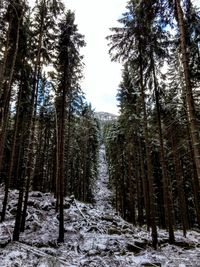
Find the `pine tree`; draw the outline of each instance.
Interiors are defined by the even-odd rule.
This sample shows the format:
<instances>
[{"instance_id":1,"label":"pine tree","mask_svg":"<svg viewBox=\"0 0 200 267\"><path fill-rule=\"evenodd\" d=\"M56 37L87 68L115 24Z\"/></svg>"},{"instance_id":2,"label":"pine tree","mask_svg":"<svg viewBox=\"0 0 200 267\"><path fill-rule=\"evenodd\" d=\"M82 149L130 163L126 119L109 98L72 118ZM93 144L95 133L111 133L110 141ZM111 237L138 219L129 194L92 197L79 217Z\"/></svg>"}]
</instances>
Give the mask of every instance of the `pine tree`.
<instances>
[{"instance_id":1,"label":"pine tree","mask_svg":"<svg viewBox=\"0 0 200 267\"><path fill-rule=\"evenodd\" d=\"M25 5L23 1L16 1L12 3L9 2L6 10L5 19L8 23L8 27L6 35L6 39L4 47L4 51L3 62L1 69L0 93L0 170L2 169L4 149L5 145L7 131L9 120L9 113L11 93L13 81L14 70L18 51L19 41L20 29L24 14L25 10Z\"/></svg>"},{"instance_id":2,"label":"pine tree","mask_svg":"<svg viewBox=\"0 0 200 267\"><path fill-rule=\"evenodd\" d=\"M9 14L10 23L9 26L11 31L7 37L7 44L12 46L11 51L7 55L3 55L7 58L4 58L5 64L4 70L3 77L1 85L3 86L2 103L2 110L7 109L3 116L3 123L2 127L3 127L1 134L0 151L0 171L3 166L4 145L5 146L7 130L9 119L9 115L10 99L12 87L13 80L18 78L15 72L20 71L17 65L15 66L16 62L19 63L20 51L18 50L22 49L21 42L23 38L23 32L24 28L23 23L24 19L25 21L23 8L26 9L25 4L21 3L16 3L16 7L14 4L10 4L7 11ZM13 168L17 133L17 130L19 118L19 107L21 99L22 91L22 86L19 90L18 97L17 115L16 117L14 133L13 140L13 145L12 149L10 162L9 167L8 176L5 181L5 192L2 211L1 217L1 221L4 221L5 217L7 203L8 197L8 191L10 186L10 182ZM6 70L8 73L8 67L11 63L11 70L8 83L6 80L8 78L8 74L6 74ZM16 42L16 44L12 44L12 42ZM17 23L17 30L16 27L15 23ZM11 38L10 34L14 35ZM12 17L13 15L17 21ZM8 61L10 57L10 63ZM13 10L14 8L14 14ZM11 42L11 44L8 43Z\"/></svg>"},{"instance_id":3,"label":"pine tree","mask_svg":"<svg viewBox=\"0 0 200 267\"><path fill-rule=\"evenodd\" d=\"M26 148L24 152L23 162L23 166L20 179L20 189L18 203L18 208L13 235L13 240L19 240L19 236L20 230L24 231L25 223L25 219L27 207L28 198L30 183L33 176L34 170L34 144L36 119L37 107L38 96L38 92L40 84L41 74L43 65L52 62L51 55L53 47L51 49L52 38L55 37L55 29L54 27L55 17L51 15L57 16L59 14L59 10L55 11L56 10L52 9L51 1L40 0L36 7L35 19L35 23L33 25L33 33L34 41L32 44L31 51L33 51L32 58L32 66L33 70L32 75L32 86L30 106L29 126L28 131L26 143ZM53 28L53 34L50 34L50 32ZM47 49L49 49L49 54L47 53ZM24 208L23 205L23 197L24 199Z\"/></svg>"},{"instance_id":4,"label":"pine tree","mask_svg":"<svg viewBox=\"0 0 200 267\"><path fill-rule=\"evenodd\" d=\"M77 76L80 72L81 68L81 62L82 58L79 53L79 48L84 46L83 36L78 33L77 27L74 23L74 13L68 11L65 16L62 20L59 25L60 32L59 37L57 51L58 49L58 59L56 65L56 69L58 73L58 85L57 94L56 105L58 120L58 165L58 175L59 179L58 183L59 189L59 233L58 242L64 242L64 212L63 208L64 194L64 182L65 170L64 166L65 162L65 158L64 154L65 148L65 129L66 115L67 101L70 96L73 89L73 81Z\"/></svg>"},{"instance_id":5,"label":"pine tree","mask_svg":"<svg viewBox=\"0 0 200 267\"><path fill-rule=\"evenodd\" d=\"M192 90L193 86L191 81L190 72L189 59L187 51L187 44L186 40L187 36L186 31L186 24L185 22L183 10L181 6L180 0L176 0L175 3L175 17L177 21L179 29L180 37L180 43L182 58L182 63L184 72L185 88L185 94L188 112L188 117L193 149L194 151L194 155L195 163L197 171L199 183L200 183L200 150L199 133L197 119L196 110L193 93Z\"/></svg>"},{"instance_id":6,"label":"pine tree","mask_svg":"<svg viewBox=\"0 0 200 267\"><path fill-rule=\"evenodd\" d=\"M142 104L143 120L143 129L146 146L147 168L148 183L149 187L150 203L150 221L152 229L152 233L153 245L156 249L157 245L157 232L155 220L155 207L154 190L154 186L151 157L151 152L149 136L148 125L145 90L145 68L148 68L147 63L148 58L144 56L146 55L145 51L147 47L148 41L146 35L148 36L148 25L147 12L145 13L144 5L143 1L139 3L136 1L130 1L127 7L128 11L120 21L124 24L124 28L114 28L111 30L117 33L107 38L111 39L111 47L110 51L112 57L112 52L116 47L119 51L113 56L113 60L120 59L125 60L129 60L135 69L133 79L136 79L138 83L140 88ZM130 35L132 39L131 43L129 37ZM134 47L132 45L134 39ZM139 70L137 73L136 69Z\"/></svg>"}]
</instances>

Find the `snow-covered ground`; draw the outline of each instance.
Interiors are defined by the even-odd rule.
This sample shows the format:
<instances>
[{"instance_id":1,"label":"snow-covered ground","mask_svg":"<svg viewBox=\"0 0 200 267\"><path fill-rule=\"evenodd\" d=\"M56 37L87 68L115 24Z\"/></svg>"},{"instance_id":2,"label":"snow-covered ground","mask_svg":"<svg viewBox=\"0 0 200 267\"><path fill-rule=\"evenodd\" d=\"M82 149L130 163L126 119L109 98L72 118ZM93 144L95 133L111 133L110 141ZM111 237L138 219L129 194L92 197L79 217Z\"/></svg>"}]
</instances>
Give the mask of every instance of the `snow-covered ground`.
<instances>
[{"instance_id":1,"label":"snow-covered ground","mask_svg":"<svg viewBox=\"0 0 200 267\"><path fill-rule=\"evenodd\" d=\"M14 216L16 212L17 196L16 190L10 192L8 209L5 223L0 223L0 267L31 267L35 266L42 267L114 267L151 266L160 266L179 267L200 266L200 233L195 231L188 231L187 238L182 238L182 231L176 231L176 235L177 245L169 245L167 242L167 235L165 231L159 229L159 237L160 245L157 251L153 250L150 246L151 236L144 228L134 227L125 221L112 209L111 202L111 193L108 188L108 180L107 167L105 157L105 150L102 145L100 149L99 166L99 174L94 192L95 200L94 205L84 203L68 198L65 199L65 243L61 245L57 244L59 218L55 212L55 200L51 194L43 194L39 192L31 192L29 200L26 228L25 232L20 235L20 242L7 242L12 239L12 234L14 223ZM3 188L1 185L0 190L0 209L3 196Z\"/></svg>"},{"instance_id":2,"label":"snow-covered ground","mask_svg":"<svg viewBox=\"0 0 200 267\"><path fill-rule=\"evenodd\" d=\"M95 207L99 210L109 212L113 212L113 209L111 203L112 196L112 192L109 190L108 185L109 181L107 164L106 160L105 147L104 145L101 145L99 151L99 159L98 174L98 178L96 182L96 186L94 191Z\"/></svg>"}]
</instances>

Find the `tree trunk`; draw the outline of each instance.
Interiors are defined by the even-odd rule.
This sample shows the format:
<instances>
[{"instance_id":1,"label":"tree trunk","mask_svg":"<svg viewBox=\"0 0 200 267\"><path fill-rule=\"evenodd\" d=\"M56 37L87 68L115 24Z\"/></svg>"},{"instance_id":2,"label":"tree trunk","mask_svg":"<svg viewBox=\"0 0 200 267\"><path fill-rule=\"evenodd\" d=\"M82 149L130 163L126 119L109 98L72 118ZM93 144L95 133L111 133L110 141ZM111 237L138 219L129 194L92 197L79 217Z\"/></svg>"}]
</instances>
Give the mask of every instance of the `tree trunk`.
<instances>
[{"instance_id":1,"label":"tree trunk","mask_svg":"<svg viewBox=\"0 0 200 267\"><path fill-rule=\"evenodd\" d=\"M4 90L1 92L0 99L1 106L0 107L0 118L1 116L0 123L0 170L2 169L3 159L4 150L6 138L8 123L9 125L9 113L10 101L13 78L14 70L17 56L19 43L20 30L21 20L23 17L23 5L21 8L21 15L19 18L17 11L13 5L12 7L16 13L15 16L17 16L17 23L16 36L14 52L12 59L11 67L9 70L9 77L8 81L6 81L4 76L6 70L6 66L8 58L9 37L10 33L11 25L13 22L11 18L11 22L10 20L7 36L7 42L4 56L4 60L3 65L1 77L2 78L1 85L5 84ZM4 221L6 212L6 208L8 199L8 193L10 185L10 175L11 177L10 171L10 169L12 173L12 167L14 154L12 149L11 162L11 164L8 176L6 181L5 182L5 192L1 217L1 222ZM14 147L16 142L15 138L16 137L14 134L14 139L15 141L13 141L14 145Z\"/></svg>"},{"instance_id":2,"label":"tree trunk","mask_svg":"<svg viewBox=\"0 0 200 267\"><path fill-rule=\"evenodd\" d=\"M64 208L63 204L64 200L64 161L65 141L65 107L66 95L65 88L63 88L62 103L61 109L60 128L60 138L59 159L59 190L60 188L59 197L59 233L58 242L64 242Z\"/></svg>"},{"instance_id":3,"label":"tree trunk","mask_svg":"<svg viewBox=\"0 0 200 267\"><path fill-rule=\"evenodd\" d=\"M12 147L10 161L8 172L8 174L7 178L5 182L5 193L3 202L3 206L1 216L1 221L2 223L5 219L5 216L7 204L8 198L8 192L10 187L10 183L13 169L14 161L15 152L16 148L16 143L18 131L19 115L19 110L21 102L22 86L21 86L19 90L18 102L17 106L16 117L14 129L13 141L12 142Z\"/></svg>"},{"instance_id":4,"label":"tree trunk","mask_svg":"<svg viewBox=\"0 0 200 267\"><path fill-rule=\"evenodd\" d=\"M149 232L150 224L150 210L149 189L148 180L145 173L144 158L144 156L142 152L142 141L140 137L139 140L139 148L140 165L140 169L142 181L143 188L144 200L146 215L146 219L147 229Z\"/></svg>"},{"instance_id":5,"label":"tree trunk","mask_svg":"<svg viewBox=\"0 0 200 267\"><path fill-rule=\"evenodd\" d=\"M198 123L196 113L195 106L192 89L192 84L190 79L189 68L189 62L187 50L186 39L186 35L184 19L183 11L181 7L180 0L175 0L176 7L177 13L177 17L176 17L178 24L180 32L180 41L182 57L182 61L184 73L185 82L186 96L186 101L188 109L187 117L188 116L192 145L194 153L194 158L197 172L199 185L200 185L200 149L199 130Z\"/></svg>"},{"instance_id":6,"label":"tree trunk","mask_svg":"<svg viewBox=\"0 0 200 267\"><path fill-rule=\"evenodd\" d=\"M25 158L23 169L23 172L21 177L18 202L18 208L19 212L17 214L15 224L15 228L13 237L19 238L19 236L21 228L24 229L25 225L25 219L27 207L29 188L32 173L33 173L32 167L33 163L33 159L32 155L33 151L33 146L32 139L34 138L35 124L35 119L34 115L36 114L37 98L38 87L39 77L40 62L43 32L43 25L42 23L40 30L39 41L38 45L37 56L33 77L33 85L31 101L31 105L30 124L28 135L28 141ZM24 186L26 186L26 192L23 210L23 213L22 210L24 191ZM23 222L23 225L20 224Z\"/></svg>"},{"instance_id":7,"label":"tree trunk","mask_svg":"<svg viewBox=\"0 0 200 267\"><path fill-rule=\"evenodd\" d=\"M38 94L39 80L39 76L41 69L41 52L43 36L44 24L44 17L42 17L42 21L40 29L39 40L37 48L37 56L33 78L33 87L31 103L31 110L30 125L28 137L27 154L27 158L25 162L24 186L26 187L24 203L21 221L20 230L24 231L25 227L26 215L29 192L29 189L34 170L35 161L33 153L34 149L35 129L36 120L37 102Z\"/></svg>"},{"instance_id":8,"label":"tree trunk","mask_svg":"<svg viewBox=\"0 0 200 267\"><path fill-rule=\"evenodd\" d=\"M167 171L167 165L165 157L163 139L160 110L159 95L157 82L155 70L155 66L153 57L153 53L151 53L151 57L153 72L154 88L155 92L156 104L157 115L158 131L159 135L160 151L160 159L162 170L163 185L164 197L165 213L165 217L166 225L168 226L169 236L169 243L174 243L175 241L173 225L173 213L172 198L170 180Z\"/></svg>"},{"instance_id":9,"label":"tree trunk","mask_svg":"<svg viewBox=\"0 0 200 267\"><path fill-rule=\"evenodd\" d=\"M19 241L20 231L21 222L22 208L23 203L24 189L24 178L22 178L19 183L20 183L19 188L19 194L17 208L17 212L15 222L13 234L13 241Z\"/></svg>"},{"instance_id":10,"label":"tree trunk","mask_svg":"<svg viewBox=\"0 0 200 267\"><path fill-rule=\"evenodd\" d=\"M9 43L9 39L11 27L11 20L8 27L8 30L6 36L7 36L6 41L5 50L3 58L3 62L0 73L0 100L1 98L3 93L3 89L2 87L4 79L5 72L7 59L8 53ZM3 123L3 119L2 112L3 111L1 108L0 113L0 133L1 131L1 127Z\"/></svg>"},{"instance_id":11,"label":"tree trunk","mask_svg":"<svg viewBox=\"0 0 200 267\"><path fill-rule=\"evenodd\" d=\"M58 212L58 208L60 203L59 202L59 194L60 190L59 179L59 153L60 155L59 151L60 147L59 138L58 119L56 110L56 106L55 109L55 125L56 129L55 133L56 137L56 152L55 154L56 160L55 179L55 189L56 205L56 209L55 207L56 212Z\"/></svg>"},{"instance_id":12,"label":"tree trunk","mask_svg":"<svg viewBox=\"0 0 200 267\"><path fill-rule=\"evenodd\" d=\"M158 241L157 234L157 230L155 218L155 200L154 183L152 166L151 157L151 149L150 145L148 129L147 118L145 95L143 79L143 70L142 55L141 51L140 52L140 80L141 98L142 102L143 118L143 128L145 141L145 145L147 161L147 175L149 184L149 188L150 212L150 216L152 232L152 244L155 249L157 248ZM141 49L139 46L139 50L142 50Z\"/></svg>"},{"instance_id":13,"label":"tree trunk","mask_svg":"<svg viewBox=\"0 0 200 267\"><path fill-rule=\"evenodd\" d=\"M10 103L11 91L13 79L14 69L18 51L19 39L19 32L20 28L21 18L18 18L17 28L16 33L16 41L15 48L13 56L12 61L9 78L8 82L6 82L3 94L1 97L0 101L1 105L0 107L1 117L0 124L2 120L2 125L0 125L0 170L2 169L3 157L5 143L7 130L9 117L9 107Z\"/></svg>"},{"instance_id":14,"label":"tree trunk","mask_svg":"<svg viewBox=\"0 0 200 267\"><path fill-rule=\"evenodd\" d=\"M144 177L142 177L140 165L140 153L138 148L140 141L138 141L139 137L135 140L134 145L135 143L135 153L136 157L135 162L136 166L135 167L136 183L137 193L137 199L138 215L137 220L139 225L142 226L144 223L143 205L145 201L144 200L145 189L143 186L143 181ZM134 197L133 200L134 202ZM141 159L142 161L142 158Z\"/></svg>"},{"instance_id":15,"label":"tree trunk","mask_svg":"<svg viewBox=\"0 0 200 267\"><path fill-rule=\"evenodd\" d=\"M187 126L188 145L190 153L191 165L191 172L192 182L194 195L195 211L196 209L197 222L200 227L200 189L198 181L198 179L195 162L194 159L194 152L192 148L191 137L189 125L187 124L188 128ZM187 119L188 121L188 116Z\"/></svg>"},{"instance_id":16,"label":"tree trunk","mask_svg":"<svg viewBox=\"0 0 200 267\"><path fill-rule=\"evenodd\" d=\"M172 142L173 160L174 162L175 171L177 183L177 187L179 202L180 211L183 228L183 233L184 237L186 237L186 233L189 228L188 213L188 212L185 195L184 188L183 176L182 169L180 164L180 160L179 156L177 152L177 147L175 137L172 132L171 140Z\"/></svg>"}]
</instances>

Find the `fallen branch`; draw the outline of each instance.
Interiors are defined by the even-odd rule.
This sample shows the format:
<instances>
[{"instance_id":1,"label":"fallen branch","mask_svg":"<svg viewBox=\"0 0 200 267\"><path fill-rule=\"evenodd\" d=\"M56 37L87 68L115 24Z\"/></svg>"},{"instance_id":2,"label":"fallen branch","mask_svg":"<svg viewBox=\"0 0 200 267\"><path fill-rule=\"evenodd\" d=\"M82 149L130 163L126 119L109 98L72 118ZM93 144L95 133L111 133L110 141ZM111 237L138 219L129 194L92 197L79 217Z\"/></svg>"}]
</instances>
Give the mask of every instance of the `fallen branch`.
<instances>
[{"instance_id":1,"label":"fallen branch","mask_svg":"<svg viewBox=\"0 0 200 267\"><path fill-rule=\"evenodd\" d=\"M16 245L20 248L25 250L26 252L27 250L32 252L34 254L41 257L53 258L57 258L55 259L57 260L65 266L67 267L66 263L67 262L63 260L58 257L54 256L39 250L29 245L19 242L15 242ZM70 266L72 265L67 265Z\"/></svg>"},{"instance_id":2,"label":"fallen branch","mask_svg":"<svg viewBox=\"0 0 200 267\"><path fill-rule=\"evenodd\" d=\"M90 222L85 216L79 208L77 203L76 203L75 199L73 200L75 205L82 216L88 224L89 225L91 226L92 224Z\"/></svg>"},{"instance_id":3,"label":"fallen branch","mask_svg":"<svg viewBox=\"0 0 200 267\"><path fill-rule=\"evenodd\" d=\"M29 221L30 217L31 219L32 214L31 214L27 211L26 221Z\"/></svg>"},{"instance_id":4,"label":"fallen branch","mask_svg":"<svg viewBox=\"0 0 200 267\"><path fill-rule=\"evenodd\" d=\"M3 225L6 229L9 235L10 239L11 242L12 240L12 235L9 228L8 228L4 222L2 223Z\"/></svg>"}]
</instances>

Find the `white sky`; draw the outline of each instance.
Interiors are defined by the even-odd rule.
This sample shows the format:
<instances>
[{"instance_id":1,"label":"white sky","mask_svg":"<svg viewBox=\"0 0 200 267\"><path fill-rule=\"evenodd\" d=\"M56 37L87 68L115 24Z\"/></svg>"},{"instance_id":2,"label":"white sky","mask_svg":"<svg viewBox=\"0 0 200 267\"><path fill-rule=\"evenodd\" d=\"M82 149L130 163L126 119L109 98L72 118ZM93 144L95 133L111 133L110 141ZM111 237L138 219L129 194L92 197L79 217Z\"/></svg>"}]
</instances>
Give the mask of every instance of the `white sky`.
<instances>
[{"instance_id":1,"label":"white sky","mask_svg":"<svg viewBox=\"0 0 200 267\"><path fill-rule=\"evenodd\" d=\"M82 83L82 88L86 95L87 101L91 102L93 108L97 111L105 111L117 114L118 112L116 97L117 89L121 79L121 65L116 63L111 62L108 52L107 40L105 40L105 37L110 34L109 29L110 28L117 25L117 20L125 10L126 0L64 0L67 9L68 8L75 12L76 18L76 24L78 24L79 32L85 35L85 39L87 46L81 51L84 55L85 68L84 73L85 78Z\"/></svg>"},{"instance_id":2,"label":"white sky","mask_svg":"<svg viewBox=\"0 0 200 267\"><path fill-rule=\"evenodd\" d=\"M193 0L192 2L197 6L200 8L200 0Z\"/></svg>"}]
</instances>

